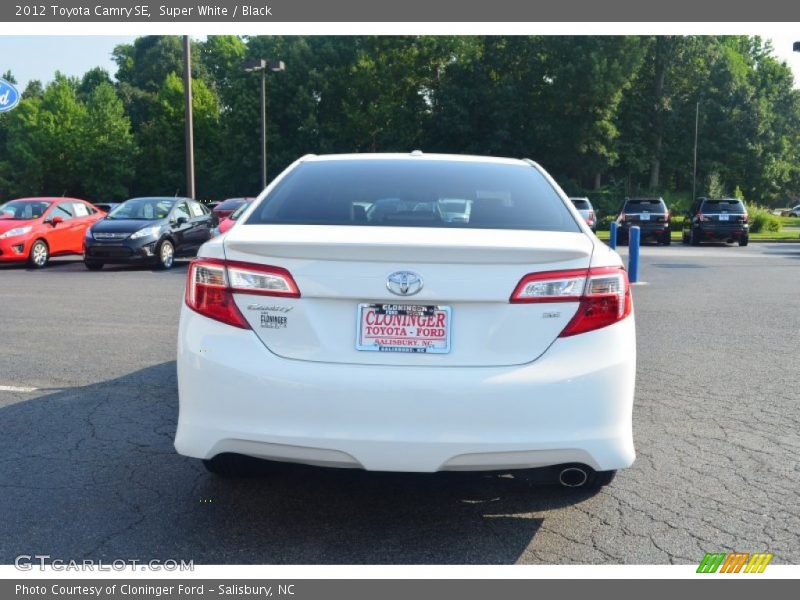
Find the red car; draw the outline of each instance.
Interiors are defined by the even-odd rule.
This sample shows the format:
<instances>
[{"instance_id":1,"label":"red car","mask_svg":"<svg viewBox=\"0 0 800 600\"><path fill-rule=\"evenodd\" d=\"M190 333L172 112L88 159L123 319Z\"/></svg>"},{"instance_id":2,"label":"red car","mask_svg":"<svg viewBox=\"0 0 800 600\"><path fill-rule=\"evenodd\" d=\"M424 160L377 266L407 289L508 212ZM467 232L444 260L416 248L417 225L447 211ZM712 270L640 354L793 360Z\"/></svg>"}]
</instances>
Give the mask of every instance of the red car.
<instances>
[{"instance_id":1,"label":"red car","mask_svg":"<svg viewBox=\"0 0 800 600\"><path fill-rule=\"evenodd\" d=\"M242 204L229 216L220 221L218 226L212 230L212 235L215 236L220 235L228 231L236 221L252 202L253 198L248 198L244 204Z\"/></svg>"},{"instance_id":2,"label":"red car","mask_svg":"<svg viewBox=\"0 0 800 600\"><path fill-rule=\"evenodd\" d=\"M247 197L241 197L239 198L230 198L223 201L214 206L212 210L213 214L217 217L218 222L222 222L222 220L232 215L239 207L252 201L255 198Z\"/></svg>"},{"instance_id":3,"label":"red car","mask_svg":"<svg viewBox=\"0 0 800 600\"><path fill-rule=\"evenodd\" d=\"M51 256L71 254L82 254L86 230L106 214L84 200L69 198L54 198L43 197L12 200L0 206L0 262L28 262L33 268L43 268Z\"/></svg>"}]
</instances>

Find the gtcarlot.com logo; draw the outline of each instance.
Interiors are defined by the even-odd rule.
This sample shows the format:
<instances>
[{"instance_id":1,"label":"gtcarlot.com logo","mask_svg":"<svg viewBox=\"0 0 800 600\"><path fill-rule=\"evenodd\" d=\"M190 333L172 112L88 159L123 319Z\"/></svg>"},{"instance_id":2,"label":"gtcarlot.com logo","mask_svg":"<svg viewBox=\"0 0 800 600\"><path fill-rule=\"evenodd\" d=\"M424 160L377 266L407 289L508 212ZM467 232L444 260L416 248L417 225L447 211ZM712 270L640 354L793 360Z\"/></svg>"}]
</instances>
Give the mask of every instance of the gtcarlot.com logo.
<instances>
[{"instance_id":1,"label":"gtcarlot.com logo","mask_svg":"<svg viewBox=\"0 0 800 600\"><path fill-rule=\"evenodd\" d=\"M161 560L155 559L144 561L133 559L118 559L106 562L101 560L83 559L79 561L69 560L51 559L51 555L36 554L32 555L20 555L15 558L14 565L17 570L26 571L37 569L43 571L48 568L54 571L147 571L194 571L193 560L188 561L171 559Z\"/></svg>"},{"instance_id":2,"label":"gtcarlot.com logo","mask_svg":"<svg viewBox=\"0 0 800 600\"><path fill-rule=\"evenodd\" d=\"M699 565L696 572L701 573L763 573L769 563L773 557L772 553L707 553Z\"/></svg>"}]
</instances>

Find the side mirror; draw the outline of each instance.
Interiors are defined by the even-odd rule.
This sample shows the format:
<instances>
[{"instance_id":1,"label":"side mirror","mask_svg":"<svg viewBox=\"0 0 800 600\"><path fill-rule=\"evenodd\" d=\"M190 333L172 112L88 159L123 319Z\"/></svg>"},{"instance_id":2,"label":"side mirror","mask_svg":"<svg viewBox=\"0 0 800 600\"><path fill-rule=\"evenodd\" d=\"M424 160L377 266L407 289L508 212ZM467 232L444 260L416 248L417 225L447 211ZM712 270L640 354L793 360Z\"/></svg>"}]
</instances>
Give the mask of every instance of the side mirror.
<instances>
[{"instance_id":1,"label":"side mirror","mask_svg":"<svg viewBox=\"0 0 800 600\"><path fill-rule=\"evenodd\" d=\"M185 216L181 216L177 218L175 222L179 226L186 224L188 221L188 220Z\"/></svg>"},{"instance_id":2,"label":"side mirror","mask_svg":"<svg viewBox=\"0 0 800 600\"><path fill-rule=\"evenodd\" d=\"M62 217L58 216L57 216L50 218L50 224L54 227L64 222Z\"/></svg>"}]
</instances>

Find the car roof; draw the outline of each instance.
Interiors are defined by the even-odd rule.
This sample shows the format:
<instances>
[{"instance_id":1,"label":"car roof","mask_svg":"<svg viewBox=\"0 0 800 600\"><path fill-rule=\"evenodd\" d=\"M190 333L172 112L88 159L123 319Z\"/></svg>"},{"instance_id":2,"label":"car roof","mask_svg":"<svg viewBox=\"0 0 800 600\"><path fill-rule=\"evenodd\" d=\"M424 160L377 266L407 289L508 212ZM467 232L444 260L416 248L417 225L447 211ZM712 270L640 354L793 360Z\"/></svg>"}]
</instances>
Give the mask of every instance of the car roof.
<instances>
[{"instance_id":1,"label":"car roof","mask_svg":"<svg viewBox=\"0 0 800 600\"><path fill-rule=\"evenodd\" d=\"M8 202L16 201L29 202L56 202L67 201L71 202L75 201L82 202L87 202L81 199L69 197L27 197L25 198L18 198L9 200Z\"/></svg>"},{"instance_id":2,"label":"car roof","mask_svg":"<svg viewBox=\"0 0 800 600\"><path fill-rule=\"evenodd\" d=\"M139 197L130 198L124 201L125 202L132 200L155 200L164 201L168 200L170 201L189 200L193 200L190 198L175 196L141 196Z\"/></svg>"},{"instance_id":3,"label":"car roof","mask_svg":"<svg viewBox=\"0 0 800 600\"><path fill-rule=\"evenodd\" d=\"M442 161L505 164L524 166L531 166L531 163L524 159L484 156L473 155L425 153L416 150L409 153L359 153L316 155L306 155L300 161L305 162L346 161L375 160Z\"/></svg>"}]
</instances>

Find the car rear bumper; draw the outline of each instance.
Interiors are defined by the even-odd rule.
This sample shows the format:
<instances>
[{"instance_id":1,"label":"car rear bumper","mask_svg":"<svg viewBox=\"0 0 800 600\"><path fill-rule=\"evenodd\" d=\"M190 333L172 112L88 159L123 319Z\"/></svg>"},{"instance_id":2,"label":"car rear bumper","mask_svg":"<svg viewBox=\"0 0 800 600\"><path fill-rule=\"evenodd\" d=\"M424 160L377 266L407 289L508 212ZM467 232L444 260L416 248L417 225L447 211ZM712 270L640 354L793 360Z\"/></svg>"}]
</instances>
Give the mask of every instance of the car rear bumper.
<instances>
[{"instance_id":1,"label":"car rear bumper","mask_svg":"<svg viewBox=\"0 0 800 600\"><path fill-rule=\"evenodd\" d=\"M481 368L397 367L331 364L279 358L266 349L253 332L224 325L182 307L178 348L179 415L175 446L180 454L205 459L227 452L300 463L390 471L488 470L539 467L571 462L586 464L599 471L629 467L635 458L631 427L635 371L635 338L633 317L601 330L557 341L537 362L516 366Z\"/></svg>"},{"instance_id":2,"label":"car rear bumper","mask_svg":"<svg viewBox=\"0 0 800 600\"><path fill-rule=\"evenodd\" d=\"M670 223L660 222L645 221L645 222L624 223L620 227L620 231L627 238L629 231L632 226L638 226L640 230L640 234L642 238L658 236L670 231Z\"/></svg>"},{"instance_id":3,"label":"car rear bumper","mask_svg":"<svg viewBox=\"0 0 800 600\"><path fill-rule=\"evenodd\" d=\"M737 224L733 225L709 225L695 226L695 230L702 238L713 239L726 240L730 239L737 240L748 235L749 231L747 224Z\"/></svg>"}]
</instances>

